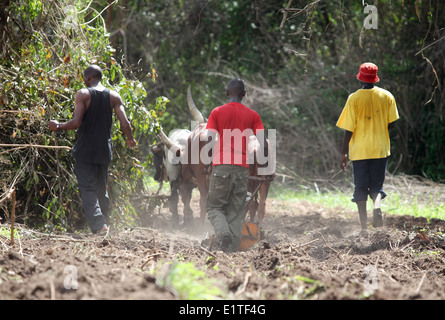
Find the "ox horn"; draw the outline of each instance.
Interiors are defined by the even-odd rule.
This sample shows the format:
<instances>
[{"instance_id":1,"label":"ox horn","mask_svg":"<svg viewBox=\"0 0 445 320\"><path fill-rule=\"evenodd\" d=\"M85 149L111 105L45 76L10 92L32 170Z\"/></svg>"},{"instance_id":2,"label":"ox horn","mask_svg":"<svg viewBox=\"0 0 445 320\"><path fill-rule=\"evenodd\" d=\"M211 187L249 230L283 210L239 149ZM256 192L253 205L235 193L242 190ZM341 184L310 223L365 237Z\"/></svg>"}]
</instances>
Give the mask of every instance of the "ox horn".
<instances>
[{"instance_id":1,"label":"ox horn","mask_svg":"<svg viewBox=\"0 0 445 320\"><path fill-rule=\"evenodd\" d=\"M191 93L191 88L189 85L187 92L187 98L189 109L195 121L197 121L199 124L207 122L206 121L204 117L200 111L199 111L194 102Z\"/></svg>"},{"instance_id":2,"label":"ox horn","mask_svg":"<svg viewBox=\"0 0 445 320\"><path fill-rule=\"evenodd\" d=\"M160 133L158 134L158 138L163 142L168 149L172 149L170 148L176 145L176 144L168 138L168 136L164 133L162 129L160 127Z\"/></svg>"},{"instance_id":3,"label":"ox horn","mask_svg":"<svg viewBox=\"0 0 445 320\"><path fill-rule=\"evenodd\" d=\"M159 140L161 140L169 150L173 147L177 149L175 150L180 150L181 148L181 146L174 142L169 139L171 138L167 137L167 136L161 128L159 128L159 132L160 131L158 135Z\"/></svg>"},{"instance_id":4,"label":"ox horn","mask_svg":"<svg viewBox=\"0 0 445 320\"><path fill-rule=\"evenodd\" d=\"M158 137L164 144L168 149L170 151L176 152L175 153L177 158L181 156L181 146L170 140L168 136L166 135L165 134L161 128L160 127L160 132L158 135Z\"/></svg>"}]
</instances>

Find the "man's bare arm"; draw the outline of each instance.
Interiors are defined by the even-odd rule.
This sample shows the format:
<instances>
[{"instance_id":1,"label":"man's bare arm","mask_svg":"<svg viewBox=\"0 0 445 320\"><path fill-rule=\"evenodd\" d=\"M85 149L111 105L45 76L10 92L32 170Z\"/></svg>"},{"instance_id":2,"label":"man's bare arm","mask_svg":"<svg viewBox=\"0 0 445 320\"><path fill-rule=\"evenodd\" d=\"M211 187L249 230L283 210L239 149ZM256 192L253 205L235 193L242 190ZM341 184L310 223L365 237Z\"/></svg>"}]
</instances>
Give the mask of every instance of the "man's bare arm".
<instances>
[{"instance_id":1,"label":"man's bare arm","mask_svg":"<svg viewBox=\"0 0 445 320\"><path fill-rule=\"evenodd\" d=\"M341 168L344 170L346 170L347 165L348 161L348 157L349 143L352 137L353 132L345 130L344 134L344 138L341 153Z\"/></svg>"},{"instance_id":2,"label":"man's bare arm","mask_svg":"<svg viewBox=\"0 0 445 320\"><path fill-rule=\"evenodd\" d=\"M126 138L127 145L131 148L135 147L136 146L136 142L134 139L130 122L129 122L125 112L123 103L122 99L119 94L113 91L110 93L112 107L114 110L118 119L119 119L121 128L127 139Z\"/></svg>"},{"instance_id":3,"label":"man's bare arm","mask_svg":"<svg viewBox=\"0 0 445 320\"><path fill-rule=\"evenodd\" d=\"M91 98L88 89L81 89L76 93L75 102L75 107L74 114L72 119L66 122L60 123L56 120L50 120L49 125L50 130L54 131L61 130L73 130L78 128L81 126L84 114L87 108L89 102Z\"/></svg>"}]
</instances>

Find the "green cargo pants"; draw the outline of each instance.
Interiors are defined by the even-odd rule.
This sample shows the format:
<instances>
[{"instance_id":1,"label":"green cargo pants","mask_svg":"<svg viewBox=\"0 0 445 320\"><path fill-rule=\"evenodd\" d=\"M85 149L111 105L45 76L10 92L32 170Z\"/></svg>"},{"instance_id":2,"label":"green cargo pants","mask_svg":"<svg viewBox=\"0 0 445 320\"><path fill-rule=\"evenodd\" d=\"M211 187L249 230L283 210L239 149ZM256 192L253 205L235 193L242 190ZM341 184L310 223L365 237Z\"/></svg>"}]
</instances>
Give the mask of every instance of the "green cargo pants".
<instances>
[{"instance_id":1,"label":"green cargo pants","mask_svg":"<svg viewBox=\"0 0 445 320\"><path fill-rule=\"evenodd\" d=\"M235 165L218 165L213 167L210 179L209 190L207 198L207 206L208 218L214 229L217 241L225 233L230 233L232 237L232 242L230 251L237 251L241 240L241 236L245 213L245 206L247 191L249 173L247 168Z\"/></svg>"}]
</instances>

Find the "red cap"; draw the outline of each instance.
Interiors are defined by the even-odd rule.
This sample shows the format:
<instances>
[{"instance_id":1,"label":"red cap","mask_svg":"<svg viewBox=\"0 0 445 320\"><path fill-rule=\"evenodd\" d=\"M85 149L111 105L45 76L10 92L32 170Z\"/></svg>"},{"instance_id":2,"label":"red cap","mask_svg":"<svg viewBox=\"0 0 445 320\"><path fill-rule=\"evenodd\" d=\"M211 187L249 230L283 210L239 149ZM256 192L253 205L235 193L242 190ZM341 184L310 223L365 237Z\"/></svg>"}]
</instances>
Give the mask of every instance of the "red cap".
<instances>
[{"instance_id":1,"label":"red cap","mask_svg":"<svg viewBox=\"0 0 445 320\"><path fill-rule=\"evenodd\" d=\"M360 67L359 73L357 75L357 79L363 82L370 83L375 83L380 81L379 77L377 76L378 68L375 64L371 63L367 62L369 63L363 63Z\"/></svg>"}]
</instances>

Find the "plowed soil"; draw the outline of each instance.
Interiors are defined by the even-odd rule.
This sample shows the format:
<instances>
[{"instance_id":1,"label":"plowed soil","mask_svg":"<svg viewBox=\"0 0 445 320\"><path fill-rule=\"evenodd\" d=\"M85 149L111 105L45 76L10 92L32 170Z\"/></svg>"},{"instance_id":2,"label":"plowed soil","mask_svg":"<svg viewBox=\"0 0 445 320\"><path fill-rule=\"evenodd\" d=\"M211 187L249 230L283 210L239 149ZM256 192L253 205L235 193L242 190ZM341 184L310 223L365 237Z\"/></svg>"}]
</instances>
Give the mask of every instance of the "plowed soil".
<instances>
[{"instance_id":1,"label":"plowed soil","mask_svg":"<svg viewBox=\"0 0 445 320\"><path fill-rule=\"evenodd\" d=\"M150 215L151 226L129 228L113 227L107 237L85 233L67 234L45 234L17 225L21 237L12 245L8 238L0 236L0 298L16 300L51 299L71 300L78 299L164 299L184 299L188 296L172 288L164 281L175 263L193 262L196 269L204 270L207 278L214 279L222 295L214 298L243 300L280 299L384 299L445 299L445 221L386 214L384 227L361 234L357 214L340 209L329 209L310 203L269 199L267 205L267 216L264 222L265 238L248 251L235 253L209 252L201 248L201 242L212 228L207 224L205 230L191 231L169 228L168 221L170 215L166 207ZM195 216L198 211L198 196L193 197Z\"/></svg>"}]
</instances>

